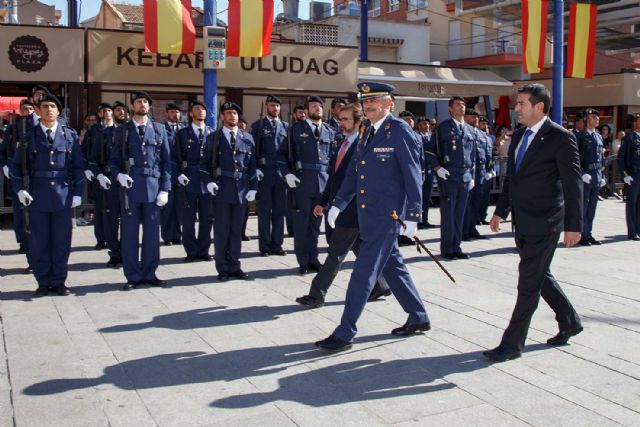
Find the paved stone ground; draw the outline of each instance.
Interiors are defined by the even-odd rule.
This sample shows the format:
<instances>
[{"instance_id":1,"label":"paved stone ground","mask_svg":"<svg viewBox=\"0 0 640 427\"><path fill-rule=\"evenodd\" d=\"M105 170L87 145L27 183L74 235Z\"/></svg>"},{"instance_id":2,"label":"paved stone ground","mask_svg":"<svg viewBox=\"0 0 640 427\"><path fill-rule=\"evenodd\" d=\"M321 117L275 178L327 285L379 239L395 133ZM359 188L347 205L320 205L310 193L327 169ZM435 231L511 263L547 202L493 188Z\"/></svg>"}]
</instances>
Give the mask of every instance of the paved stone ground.
<instances>
[{"instance_id":1,"label":"paved stone ground","mask_svg":"<svg viewBox=\"0 0 640 427\"><path fill-rule=\"evenodd\" d=\"M430 314L434 329L424 335L404 339L388 334L406 318L395 299L369 304L359 324L360 331L352 350L335 355L322 354L311 343L328 335L338 323L353 257L349 259L330 292L328 306L310 311L301 309L293 300L307 292L312 276L297 276L295 256L259 258L256 239L244 244L243 267L254 280L217 283L212 263L182 264L183 247L163 247L159 277L170 280L168 288L121 291L122 271L105 268L106 252L93 251L92 227L75 228L69 278L73 296L31 299L34 277L20 274L26 262L16 251L12 231L1 230L0 312L3 341L0 346L0 426L205 426L284 426L411 425L578 426L640 425L640 243L627 241L622 202L607 200L599 205L595 229L604 246L557 250L552 269L583 319L585 331L564 348L547 348L544 341L558 331L551 311L542 301L533 321L524 358L490 366L480 352L497 345L515 302L517 260L511 234L505 231L487 240L464 243L472 259L445 263L459 282L453 286L432 262L409 247L402 250ZM438 229L419 232L421 237L437 250ZM256 220L249 221L249 235L256 236ZM292 252L293 239L286 239L286 249Z\"/></svg>"}]
</instances>

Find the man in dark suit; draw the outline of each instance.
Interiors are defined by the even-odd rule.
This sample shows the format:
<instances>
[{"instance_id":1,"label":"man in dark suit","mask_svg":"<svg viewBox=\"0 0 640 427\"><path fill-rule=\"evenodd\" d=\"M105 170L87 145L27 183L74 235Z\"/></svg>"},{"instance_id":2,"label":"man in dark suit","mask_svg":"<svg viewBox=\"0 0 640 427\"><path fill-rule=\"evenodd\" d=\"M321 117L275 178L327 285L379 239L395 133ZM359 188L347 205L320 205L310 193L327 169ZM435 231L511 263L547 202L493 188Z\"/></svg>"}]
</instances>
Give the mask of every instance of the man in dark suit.
<instances>
[{"instance_id":1,"label":"man in dark suit","mask_svg":"<svg viewBox=\"0 0 640 427\"><path fill-rule=\"evenodd\" d=\"M360 239L356 206L355 200L352 200L338 218L330 238L327 257L319 272L314 278L308 295L297 298L295 301L312 309L324 305L325 295L339 271L341 265L350 250L357 256L359 251ZM317 217L321 217L338 192L343 182L358 142L363 116L362 108L356 103L344 106L338 116L343 137L343 141L330 159L329 178L319 204L315 206L313 214ZM369 302L391 294L388 284L380 277L369 297Z\"/></svg>"},{"instance_id":2,"label":"man in dark suit","mask_svg":"<svg viewBox=\"0 0 640 427\"><path fill-rule=\"evenodd\" d=\"M494 215L490 222L491 230L497 233L500 229L500 222L511 212L515 230L516 244L520 257L517 301L509 324L498 347L483 353L491 361L500 362L520 357L523 349L530 322L541 296L554 311L561 331L546 342L550 345L563 345L583 330L579 317L550 271L550 266L560 234L564 228L564 244L568 247L574 246L581 239L582 219L583 189L578 148L575 135L549 120L547 116L550 104L550 93L542 84L530 84L519 89L515 109L520 123L524 126L514 133L508 156L508 172Z\"/></svg>"}]
</instances>

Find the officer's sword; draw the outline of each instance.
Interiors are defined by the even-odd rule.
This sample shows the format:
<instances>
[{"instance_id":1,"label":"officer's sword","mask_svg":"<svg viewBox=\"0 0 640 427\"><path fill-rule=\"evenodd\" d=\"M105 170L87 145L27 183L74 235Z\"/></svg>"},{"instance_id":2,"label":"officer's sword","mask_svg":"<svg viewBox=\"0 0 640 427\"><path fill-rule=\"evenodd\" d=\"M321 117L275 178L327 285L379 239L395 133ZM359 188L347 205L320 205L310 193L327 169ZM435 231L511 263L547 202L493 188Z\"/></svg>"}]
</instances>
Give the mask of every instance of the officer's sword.
<instances>
[{"instance_id":1,"label":"officer's sword","mask_svg":"<svg viewBox=\"0 0 640 427\"><path fill-rule=\"evenodd\" d=\"M442 270L449 278L453 283L457 283L456 282L452 275L448 271L438 260L431 252L421 241L417 236L414 236L413 239L418 245L418 250L420 253L420 248L424 249L432 259ZM400 218L395 210L393 210L389 213L391 217L400 224L403 229L406 229L406 224Z\"/></svg>"}]
</instances>

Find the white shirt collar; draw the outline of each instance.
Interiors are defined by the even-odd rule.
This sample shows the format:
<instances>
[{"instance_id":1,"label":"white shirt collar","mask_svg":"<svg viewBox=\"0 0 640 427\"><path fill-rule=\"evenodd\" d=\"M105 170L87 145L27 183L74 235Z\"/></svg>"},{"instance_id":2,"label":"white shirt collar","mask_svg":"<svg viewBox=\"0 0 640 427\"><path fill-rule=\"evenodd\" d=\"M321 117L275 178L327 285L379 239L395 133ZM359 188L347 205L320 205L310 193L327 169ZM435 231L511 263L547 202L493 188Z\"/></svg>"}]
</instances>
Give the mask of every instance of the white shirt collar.
<instances>
[{"instance_id":1,"label":"white shirt collar","mask_svg":"<svg viewBox=\"0 0 640 427\"><path fill-rule=\"evenodd\" d=\"M389 113L386 115L381 119L375 123L373 123L374 129L374 134L379 130L383 123L391 113Z\"/></svg>"},{"instance_id":2,"label":"white shirt collar","mask_svg":"<svg viewBox=\"0 0 640 427\"><path fill-rule=\"evenodd\" d=\"M547 120L547 116L545 114L542 119L529 129L530 130L531 130L533 134L532 136L535 136L539 130L546 121Z\"/></svg>"},{"instance_id":3,"label":"white shirt collar","mask_svg":"<svg viewBox=\"0 0 640 427\"><path fill-rule=\"evenodd\" d=\"M50 129L52 130L52 137L56 138L55 137L55 136L58 126L58 121L56 120L54 124ZM46 132L48 128L41 122L39 123L42 130L45 134L45 135L47 134Z\"/></svg>"},{"instance_id":4,"label":"white shirt collar","mask_svg":"<svg viewBox=\"0 0 640 427\"><path fill-rule=\"evenodd\" d=\"M463 120L462 122L456 120L456 119L452 117L452 119L459 129L460 126L465 124Z\"/></svg>"},{"instance_id":5,"label":"white shirt collar","mask_svg":"<svg viewBox=\"0 0 640 427\"><path fill-rule=\"evenodd\" d=\"M306 121L309 125L311 128L311 129L315 131L315 129L316 123L315 123L309 119L306 119ZM319 131L321 131L322 121L321 121L317 124Z\"/></svg>"},{"instance_id":6,"label":"white shirt collar","mask_svg":"<svg viewBox=\"0 0 640 427\"><path fill-rule=\"evenodd\" d=\"M240 129L237 127L234 129L230 129L226 127L222 127L222 131L226 138L230 141L232 131L235 135L237 141Z\"/></svg>"},{"instance_id":7,"label":"white shirt collar","mask_svg":"<svg viewBox=\"0 0 640 427\"><path fill-rule=\"evenodd\" d=\"M134 119L136 118L132 118L133 124L137 127L141 125L147 126L149 118L147 117L149 116L144 116L144 121L141 123L136 120Z\"/></svg>"},{"instance_id":8,"label":"white shirt collar","mask_svg":"<svg viewBox=\"0 0 640 427\"><path fill-rule=\"evenodd\" d=\"M193 123L192 121L191 126L197 137L198 133L198 129L202 129L203 133L204 134L206 127L203 123L203 125L202 127L198 127L194 121Z\"/></svg>"}]
</instances>

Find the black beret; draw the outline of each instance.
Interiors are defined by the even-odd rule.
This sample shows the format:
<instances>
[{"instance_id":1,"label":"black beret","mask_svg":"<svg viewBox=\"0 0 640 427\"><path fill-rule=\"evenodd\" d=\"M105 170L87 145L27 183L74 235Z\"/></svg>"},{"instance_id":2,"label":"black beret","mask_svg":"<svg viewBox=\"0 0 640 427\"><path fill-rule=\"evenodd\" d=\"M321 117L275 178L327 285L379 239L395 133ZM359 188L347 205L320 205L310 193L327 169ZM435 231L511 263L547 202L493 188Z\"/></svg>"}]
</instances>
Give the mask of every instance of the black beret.
<instances>
[{"instance_id":1,"label":"black beret","mask_svg":"<svg viewBox=\"0 0 640 427\"><path fill-rule=\"evenodd\" d=\"M239 105L233 102L227 101L221 105L220 110L221 113L228 110L234 110L240 115L242 114L242 110Z\"/></svg>"},{"instance_id":2,"label":"black beret","mask_svg":"<svg viewBox=\"0 0 640 427\"><path fill-rule=\"evenodd\" d=\"M181 107L178 104L173 102L168 102L165 108L166 111L175 110L181 111Z\"/></svg>"},{"instance_id":3,"label":"black beret","mask_svg":"<svg viewBox=\"0 0 640 427\"><path fill-rule=\"evenodd\" d=\"M331 105L332 109L335 105L340 104L347 104L347 102L342 98L336 98L332 100Z\"/></svg>"},{"instance_id":4,"label":"black beret","mask_svg":"<svg viewBox=\"0 0 640 427\"><path fill-rule=\"evenodd\" d=\"M189 106L189 111L191 111L193 107L199 105L206 110L207 110L206 104L202 101L197 99L195 100L190 101Z\"/></svg>"},{"instance_id":5,"label":"black beret","mask_svg":"<svg viewBox=\"0 0 640 427\"><path fill-rule=\"evenodd\" d=\"M281 101L277 96L273 95L268 95L266 98L265 102L268 103L276 103L280 105L281 105Z\"/></svg>"},{"instance_id":6,"label":"black beret","mask_svg":"<svg viewBox=\"0 0 640 427\"><path fill-rule=\"evenodd\" d=\"M465 115L468 115L475 116L479 117L479 115L475 110L471 108L467 108L465 111Z\"/></svg>"},{"instance_id":7,"label":"black beret","mask_svg":"<svg viewBox=\"0 0 640 427\"><path fill-rule=\"evenodd\" d=\"M138 99L143 98L148 100L149 105L152 105L152 99L149 94L145 91L134 91L133 93L132 91L130 98L131 104L132 104Z\"/></svg>"},{"instance_id":8,"label":"black beret","mask_svg":"<svg viewBox=\"0 0 640 427\"><path fill-rule=\"evenodd\" d=\"M419 123L423 121L429 121L429 119L425 116L420 116L416 117L417 124L418 123Z\"/></svg>"},{"instance_id":9,"label":"black beret","mask_svg":"<svg viewBox=\"0 0 640 427\"><path fill-rule=\"evenodd\" d=\"M599 114L598 110L591 108L587 108L583 113L583 117L586 117L587 115L594 114L597 116L599 116Z\"/></svg>"},{"instance_id":10,"label":"black beret","mask_svg":"<svg viewBox=\"0 0 640 427\"><path fill-rule=\"evenodd\" d=\"M25 105L29 105L33 107L35 105L32 102L25 98L20 101L20 107L23 107Z\"/></svg>"},{"instance_id":11,"label":"black beret","mask_svg":"<svg viewBox=\"0 0 640 427\"><path fill-rule=\"evenodd\" d=\"M42 85L37 85L33 87L31 92L32 96L36 91L44 91L45 93L49 93L49 89L46 87Z\"/></svg>"},{"instance_id":12,"label":"black beret","mask_svg":"<svg viewBox=\"0 0 640 427\"><path fill-rule=\"evenodd\" d=\"M304 110L304 108L305 108L303 104L298 104L294 106L293 111L294 112L298 111L299 110Z\"/></svg>"},{"instance_id":13,"label":"black beret","mask_svg":"<svg viewBox=\"0 0 640 427\"><path fill-rule=\"evenodd\" d=\"M127 112L129 112L129 109L123 102L119 101L115 101L112 106L114 110L120 107L124 109Z\"/></svg>"},{"instance_id":14,"label":"black beret","mask_svg":"<svg viewBox=\"0 0 640 427\"><path fill-rule=\"evenodd\" d=\"M53 102L57 107L60 112L62 112L62 104L58 97L57 97L53 94L49 93L45 93L41 98L38 105L39 106L44 102Z\"/></svg>"},{"instance_id":15,"label":"black beret","mask_svg":"<svg viewBox=\"0 0 640 427\"><path fill-rule=\"evenodd\" d=\"M480 116L480 117L479 121L481 122L485 122L488 123L488 121L487 117L483 116Z\"/></svg>"},{"instance_id":16,"label":"black beret","mask_svg":"<svg viewBox=\"0 0 640 427\"><path fill-rule=\"evenodd\" d=\"M400 112L398 116L399 117L410 117L415 120L415 116L410 111L406 110L405 110L401 112Z\"/></svg>"},{"instance_id":17,"label":"black beret","mask_svg":"<svg viewBox=\"0 0 640 427\"><path fill-rule=\"evenodd\" d=\"M633 113L631 116L632 119L635 120L640 118L640 113Z\"/></svg>"},{"instance_id":18,"label":"black beret","mask_svg":"<svg viewBox=\"0 0 640 427\"><path fill-rule=\"evenodd\" d=\"M581 112L577 112L575 115L575 119L578 120L582 120L583 118L583 113Z\"/></svg>"},{"instance_id":19,"label":"black beret","mask_svg":"<svg viewBox=\"0 0 640 427\"><path fill-rule=\"evenodd\" d=\"M305 108L307 108L310 102L317 102L323 105L324 105L324 101L320 96L314 95L310 95L312 96L308 96L305 101Z\"/></svg>"},{"instance_id":20,"label":"black beret","mask_svg":"<svg viewBox=\"0 0 640 427\"><path fill-rule=\"evenodd\" d=\"M113 109L112 105L106 102L103 102L99 104L97 108L97 111L99 111L103 109Z\"/></svg>"}]
</instances>

